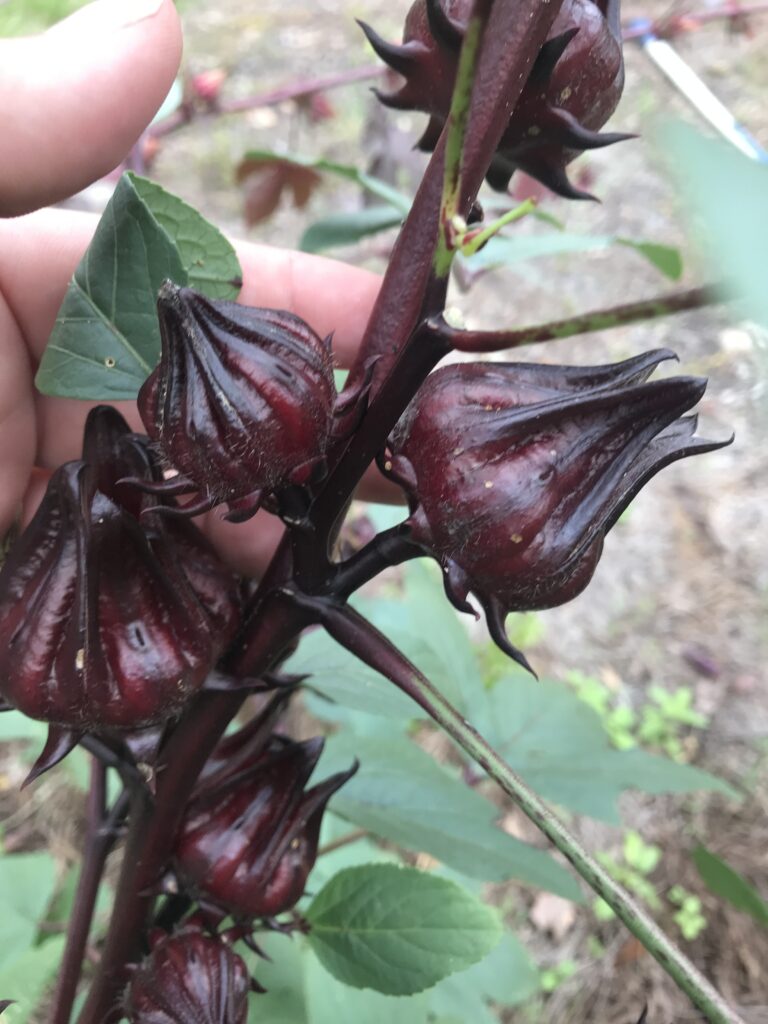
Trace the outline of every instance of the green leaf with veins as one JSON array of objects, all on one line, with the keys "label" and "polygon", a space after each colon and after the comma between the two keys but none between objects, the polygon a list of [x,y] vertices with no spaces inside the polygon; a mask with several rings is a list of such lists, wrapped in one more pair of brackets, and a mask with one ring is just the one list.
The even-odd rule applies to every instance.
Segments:
[{"label": "green leaf with veins", "polygon": [[160,336],[156,310],[156,295],[165,278],[184,286],[191,282],[213,295],[235,294],[235,279],[240,277],[238,262],[219,232],[186,204],[133,174],[123,175],[71,280],[35,379],[38,388],[43,394],[87,400],[110,401],[133,398],[159,359]]},{"label": "green leaf with veins", "polygon": [[339,873],[317,894],[306,914],[310,926],[309,943],[321,962],[335,978],[355,988],[370,988],[389,995],[411,995],[432,986],[443,978],[482,959],[501,940],[502,928],[497,913],[454,883],[414,869],[381,864],[350,868]]}]

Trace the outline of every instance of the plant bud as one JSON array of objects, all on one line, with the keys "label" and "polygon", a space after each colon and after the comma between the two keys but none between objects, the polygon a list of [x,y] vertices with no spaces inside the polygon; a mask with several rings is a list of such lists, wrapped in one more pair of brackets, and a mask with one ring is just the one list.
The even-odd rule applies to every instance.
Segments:
[{"label": "plant bud", "polygon": [[[565,0],[552,26],[549,38],[542,48],[512,114],[487,175],[491,188],[506,191],[513,171],[519,168],[561,196],[577,199],[593,197],[575,188],[569,181],[564,168],[579,152],[608,145],[630,137],[619,133],[598,133],[617,107],[625,83],[618,0]],[[362,26],[377,55],[405,78],[405,84],[393,94],[377,94],[383,103],[394,108],[423,111],[431,117],[419,147],[429,152],[435,148],[449,111],[462,40],[472,9],[472,0],[415,0],[406,18],[402,45],[388,44],[367,25]]]},{"label": "plant bud", "polygon": [[391,437],[391,471],[410,492],[412,537],[443,564],[449,597],[464,611],[468,592],[473,591],[484,608],[494,640],[521,663],[526,661],[507,641],[502,624],[507,612],[546,609],[573,599],[587,586],[600,557],[604,536],[642,486],[665,465],[686,456],[718,448],[724,445],[694,438],[696,417],[678,418],[704,394],[705,380],[682,377],[647,383],[643,381],[668,352],[661,351],[609,367],[586,368],[484,363],[451,365],[430,375]]},{"label": "plant bud", "polygon": [[291,313],[246,307],[233,302],[212,301],[190,289],[164,283],[158,299],[162,346],[160,362],[143,386],[137,399],[145,428],[180,477],[146,489],[155,494],[197,492],[201,499],[182,510],[193,515],[226,501],[232,521],[250,517],[265,498],[288,487],[308,483],[322,461],[331,431],[335,390],[329,339],[321,340],[304,321]]},{"label": "plant bud", "polygon": [[195,528],[189,523],[166,523],[157,516],[140,516],[145,497],[117,480],[128,473],[153,476],[148,453],[115,411],[101,407],[90,413],[83,452],[90,462],[68,462],[53,475],[37,513],[8,556],[0,574],[0,695],[30,717],[81,732],[113,728],[134,730],[165,721],[177,712],[200,686],[238,626],[239,594],[236,583]]},{"label": "plant bud", "polygon": [[328,800],[351,776],[357,768],[337,774],[309,790],[304,789],[318,761],[324,743],[320,739],[298,744],[277,736],[274,743],[259,747],[246,768],[238,755],[233,775],[217,769],[213,786],[206,779],[190,802],[175,845],[175,860],[180,881],[203,899],[241,918],[272,917],[293,907],[303,894],[306,880],[315,861],[322,817]]},{"label": "plant bud", "polygon": [[248,1015],[248,996],[251,985],[245,962],[221,939],[205,935],[196,925],[186,924],[174,935],[155,938],[150,955],[136,971],[125,996],[125,1013],[131,1024],[246,1024]]}]

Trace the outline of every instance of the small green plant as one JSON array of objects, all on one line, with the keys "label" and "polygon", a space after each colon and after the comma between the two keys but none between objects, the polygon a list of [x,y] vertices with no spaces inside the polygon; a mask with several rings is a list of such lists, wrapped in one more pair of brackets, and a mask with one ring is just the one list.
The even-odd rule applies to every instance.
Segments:
[{"label": "small green plant", "polygon": [[667,894],[668,900],[679,908],[674,915],[673,919],[685,940],[690,941],[695,940],[705,929],[708,923],[703,911],[702,903],[699,897],[691,893],[679,884],[672,887]]},{"label": "small green plant", "polygon": [[[636,831],[630,830],[625,834],[620,861],[605,852],[599,855],[600,862],[612,876],[634,894],[652,910],[659,911],[662,907],[662,903],[653,885],[647,878],[657,867],[661,857],[661,849],[653,844],[647,844]],[[593,905],[593,910],[598,920],[607,921],[614,918],[615,914],[605,901],[598,899]]]},{"label": "small green plant", "polygon": [[575,974],[577,970],[577,965],[573,960],[567,959],[552,967],[542,970],[540,974],[540,983],[541,989],[544,993],[549,994],[553,992],[561,985]]},{"label": "small green plant", "polygon": [[656,684],[648,689],[648,700],[637,712],[619,700],[616,691],[600,678],[575,671],[566,674],[566,680],[580,698],[597,713],[614,746],[623,751],[642,745],[659,751],[679,762],[686,761],[685,730],[693,728],[705,728],[710,720],[692,707],[693,693],[690,687],[679,687],[670,691]]},{"label": "small green plant", "polygon": [[694,710],[692,706],[693,694],[690,687],[679,687],[671,691],[655,684],[649,690],[650,701],[643,709],[637,735],[640,743],[659,749],[675,760],[684,760],[685,751],[681,735],[685,728],[705,728],[709,720],[706,716]]}]

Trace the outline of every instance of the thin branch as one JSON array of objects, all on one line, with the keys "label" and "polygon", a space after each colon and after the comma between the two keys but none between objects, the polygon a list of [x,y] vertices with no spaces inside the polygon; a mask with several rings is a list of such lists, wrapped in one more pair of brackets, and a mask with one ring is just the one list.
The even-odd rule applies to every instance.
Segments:
[{"label": "thin branch", "polygon": [[[712,1024],[744,1024],[692,962],[675,946],[640,905],[601,867],[568,829],[446,698],[384,635],[352,609],[329,604],[318,616],[330,635],[368,665],[387,677],[427,713],[503,790],[569,861],[583,879],[610,907]],[[321,602],[314,601],[315,611]]]},{"label": "thin branch", "polygon": [[172,114],[151,126],[148,132],[151,137],[160,138],[166,136],[186,126],[195,120],[206,119],[218,116],[240,113],[255,109],[272,106],[291,100],[297,100],[311,96],[319,92],[327,91],[359,82],[381,77],[386,69],[379,65],[369,65],[316,78],[290,83],[276,89],[235,100],[221,101],[207,110],[200,112],[189,105],[185,105]]},{"label": "thin branch", "polygon": [[360,828],[351,832],[332,841],[319,848],[317,856],[320,857],[357,842],[367,837],[370,833],[365,829]]},{"label": "thin branch", "polygon": [[706,286],[686,290],[633,303],[625,304],[547,323],[505,331],[473,331],[456,329],[443,322],[439,328],[445,339],[456,351],[483,353],[503,351],[528,344],[562,339],[589,332],[601,331],[722,303],[724,299],[716,287]]},{"label": "thin branch", "polygon": [[118,828],[127,809],[127,799],[119,798],[109,817],[106,811],[106,766],[94,757],[91,763],[91,781],[88,802],[88,819],[84,858],[81,868],[73,911],[68,924],[66,945],[59,971],[50,1024],[69,1024],[81,974],[83,961],[98,894],[107,857],[114,844]]}]

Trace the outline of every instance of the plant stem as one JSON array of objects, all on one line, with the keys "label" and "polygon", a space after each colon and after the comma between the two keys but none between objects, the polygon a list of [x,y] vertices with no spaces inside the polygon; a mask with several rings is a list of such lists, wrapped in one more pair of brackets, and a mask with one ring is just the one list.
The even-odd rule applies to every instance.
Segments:
[{"label": "plant stem", "polygon": [[456,350],[466,352],[494,352],[507,350],[527,344],[568,338],[579,334],[604,330],[692,310],[723,302],[723,297],[714,286],[703,286],[633,303],[625,304],[543,324],[503,331],[472,331],[456,329],[446,324],[440,328],[446,341]]},{"label": "plant stem", "polygon": [[328,854],[337,850],[353,844],[367,837],[370,833],[365,829],[360,828],[349,833],[319,848],[318,853],[318,857]]},{"label": "plant stem", "polygon": [[329,604],[324,608],[315,602],[315,612],[331,636],[371,667],[385,675],[427,713],[503,790],[569,861],[583,879],[603,899],[704,1015],[711,1024],[744,1024],[743,1020],[728,1006],[720,995],[688,958],[675,946],[640,905],[600,866],[560,820],[446,698],[384,635],[353,610]]},{"label": "plant stem", "polygon": [[446,130],[446,142],[442,198],[440,216],[440,231],[433,265],[437,279],[447,279],[456,251],[454,240],[458,227],[456,222],[459,218],[464,147],[472,92],[481,40],[489,17],[493,0],[475,0],[470,18],[463,39]]},{"label": "plant stem", "polygon": [[[120,1019],[119,994],[126,983],[126,965],[134,961],[140,953],[142,936],[155,900],[161,875],[171,856],[175,837],[188,800],[202,767],[244,699],[243,693],[202,693],[194,699],[162,750],[162,763],[158,766],[156,798],[152,801],[145,790],[135,790],[131,807],[130,826],[110,925],[99,970],[79,1019],[79,1024],[112,1024]],[[248,675],[251,668],[257,676],[273,667],[286,647],[304,627],[305,617],[300,610],[277,598],[271,602],[267,596],[258,606],[257,623],[245,645],[237,645],[231,668],[238,673],[238,661],[249,665],[240,675]],[[275,581],[269,570],[263,581],[265,594],[269,594]],[[281,558],[276,555],[274,575],[284,568]]]},{"label": "plant stem", "polygon": [[380,77],[385,73],[385,67],[378,65],[370,65],[311,79],[290,83],[270,91],[230,101],[222,101],[207,111],[199,113],[189,106],[184,106],[149,128],[149,135],[156,138],[168,135],[197,119],[244,112],[249,110],[276,105],[285,101],[305,98],[322,91],[326,91],[358,82]]},{"label": "plant stem", "polygon": [[596,894],[610,906],[617,916],[712,1024],[745,1024],[688,958],[664,933],[634,898],[608,874],[565,826],[492,747],[424,677],[413,679],[410,695],[476,763],[483,767],[488,774],[568,860]]},{"label": "plant stem", "polygon": [[73,911],[68,924],[66,945],[59,971],[50,1024],[69,1024],[82,968],[83,959],[105,863],[114,842],[116,829],[126,808],[126,801],[120,798],[108,820],[106,813],[106,767],[94,757],[91,762],[91,780],[88,801],[88,817],[84,859],[81,868]]}]

